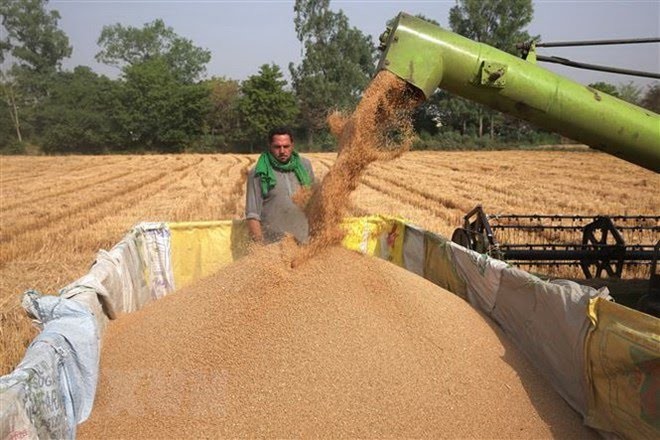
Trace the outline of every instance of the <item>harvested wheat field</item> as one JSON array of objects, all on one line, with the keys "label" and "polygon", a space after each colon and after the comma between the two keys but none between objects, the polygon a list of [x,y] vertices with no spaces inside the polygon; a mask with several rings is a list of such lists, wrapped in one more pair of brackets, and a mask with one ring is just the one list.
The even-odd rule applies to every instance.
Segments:
[{"label": "harvested wheat field", "polygon": [[79,427],[79,438],[127,438],[312,437],[320,435],[335,437],[520,438],[596,438],[595,433],[581,424],[580,416],[572,411],[497,328],[460,298],[392,264],[337,247],[330,248],[292,270],[291,263],[298,249],[292,239],[258,249],[214,275],[114,322],[105,335],[97,397],[91,418]]},{"label": "harvested wheat field", "polygon": [[[98,249],[109,249],[135,224],[141,221],[178,221],[241,218],[244,207],[246,173],[257,155],[220,155],[86,156],[47,157],[0,157],[0,375],[10,372],[22,357],[26,346],[36,333],[20,307],[20,296],[26,289],[33,288],[45,293],[52,293],[86,273]],[[463,215],[480,202],[488,212],[591,214],[658,214],[660,203],[660,175],[602,153],[587,151],[503,151],[499,152],[409,152],[390,162],[375,162],[368,166],[349,202],[348,215],[384,214],[398,215],[426,229],[448,236],[461,224]],[[335,153],[309,154],[318,177],[322,178],[336,159]]]}]

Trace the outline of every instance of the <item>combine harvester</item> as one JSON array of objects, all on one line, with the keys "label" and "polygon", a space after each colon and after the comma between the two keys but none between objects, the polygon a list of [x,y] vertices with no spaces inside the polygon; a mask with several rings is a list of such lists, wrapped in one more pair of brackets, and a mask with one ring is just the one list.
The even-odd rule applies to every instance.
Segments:
[{"label": "combine harvester", "polygon": [[644,312],[660,318],[660,274],[658,270],[658,259],[660,255],[660,215],[599,215],[593,216],[573,215],[505,214],[487,214],[479,204],[464,216],[464,224],[452,233],[452,241],[465,247],[520,267],[529,268],[549,276],[571,276],[593,286],[608,286],[617,302],[622,302]]},{"label": "combine harvester", "polygon": [[[345,247],[388,260],[460,296],[495,321],[589,427],[625,438],[659,438],[660,319],[609,301],[608,292],[564,281],[548,282],[491,257],[395,218],[371,217],[346,220]],[[76,426],[89,416],[96,391],[102,335],[108,321],[184,287],[242,256],[248,239],[245,225],[240,221],[178,223],[140,223],[109,251],[100,251],[88,274],[62,289],[59,296],[43,296],[31,290],[25,294],[23,306],[44,328],[28,349],[24,359],[14,372],[0,379],[0,438],[75,438]],[[526,61],[467,39],[403,13],[381,39],[384,52],[378,67],[392,72],[429,96],[439,87],[558,132],[656,172],[660,171],[660,116],[575,83],[536,66],[532,49]]]}]

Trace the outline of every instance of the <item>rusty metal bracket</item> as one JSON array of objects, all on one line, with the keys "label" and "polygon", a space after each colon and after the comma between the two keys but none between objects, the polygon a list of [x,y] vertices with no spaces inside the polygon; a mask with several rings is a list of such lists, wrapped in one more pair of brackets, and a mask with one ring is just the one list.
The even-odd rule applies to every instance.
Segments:
[{"label": "rusty metal bracket", "polygon": [[483,61],[480,70],[478,81],[478,85],[495,88],[504,88],[506,85],[506,75],[508,67],[506,64],[494,62]]}]

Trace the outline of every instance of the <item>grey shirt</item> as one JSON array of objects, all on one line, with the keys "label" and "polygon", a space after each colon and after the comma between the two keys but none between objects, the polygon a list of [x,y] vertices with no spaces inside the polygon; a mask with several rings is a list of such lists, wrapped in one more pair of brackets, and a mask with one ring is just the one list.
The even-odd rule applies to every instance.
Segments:
[{"label": "grey shirt", "polygon": [[[287,233],[291,233],[300,243],[308,240],[309,230],[308,221],[303,211],[292,200],[292,196],[302,187],[294,172],[285,172],[274,169],[276,180],[276,185],[266,195],[262,197],[261,182],[260,177],[255,175],[255,167],[249,170],[247,181],[246,206],[246,218],[260,220],[262,227],[262,233],[266,242],[272,242],[280,240]],[[310,160],[300,156],[301,162],[313,182],[315,180]]]}]

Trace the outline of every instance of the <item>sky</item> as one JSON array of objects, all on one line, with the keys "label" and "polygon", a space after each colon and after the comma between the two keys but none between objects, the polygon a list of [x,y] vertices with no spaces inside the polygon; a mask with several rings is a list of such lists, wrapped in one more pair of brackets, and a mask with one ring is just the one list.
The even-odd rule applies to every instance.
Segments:
[{"label": "sky", "polygon": [[[302,54],[300,42],[296,38],[293,21],[293,0],[86,0],[50,0],[49,8],[59,11],[61,18],[58,26],[68,35],[74,53],[63,65],[69,69],[79,65],[89,66],[97,72],[115,78],[119,73],[118,69],[97,63],[93,57],[100,50],[96,42],[104,25],[119,24],[140,27],[147,23],[160,18],[179,35],[191,40],[195,45],[212,51],[212,58],[207,67],[207,77],[218,76],[241,80],[257,73],[260,65],[272,62],[279,65],[288,79],[289,62],[299,63]],[[540,35],[545,42],[584,40],[660,37],[660,0],[534,0],[534,19],[527,29],[531,35]],[[420,13],[448,28],[448,14],[455,0],[331,0],[331,9],[344,11],[350,24],[377,41],[387,21],[402,11],[415,15]],[[581,62],[660,73],[660,44],[600,46],[570,48],[538,48],[539,55],[558,56]],[[602,81],[617,85],[632,82],[644,88],[655,80],[582,70],[546,63],[539,63],[544,67],[583,84]]]}]

